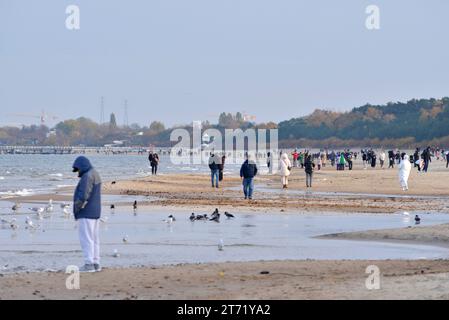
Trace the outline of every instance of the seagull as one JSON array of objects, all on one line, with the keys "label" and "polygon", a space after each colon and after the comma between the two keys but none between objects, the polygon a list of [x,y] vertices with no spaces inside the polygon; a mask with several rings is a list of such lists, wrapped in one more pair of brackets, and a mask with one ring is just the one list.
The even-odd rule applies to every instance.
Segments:
[{"label": "seagull", "polygon": [[60,206],[61,209],[69,208],[70,206],[70,204],[65,203],[61,203]]},{"label": "seagull", "polygon": [[222,239],[220,239],[218,246],[218,250],[221,251],[225,250],[224,249],[224,244]]},{"label": "seagull", "polygon": [[18,229],[19,226],[14,222],[13,221],[10,225],[10,227],[13,231],[14,230]]},{"label": "seagull", "polygon": [[137,201],[134,201],[133,206],[134,211],[138,210],[137,209]]},{"label": "seagull", "polygon": [[10,220],[2,219],[0,221],[2,224],[8,224],[10,225],[16,222],[16,219],[14,218]]},{"label": "seagull", "polygon": [[195,215],[193,212],[190,217],[189,216],[190,221],[195,221],[196,219]]},{"label": "seagull", "polygon": [[34,226],[32,221],[30,217],[28,216],[27,215],[25,222],[27,230],[29,228],[34,228]]},{"label": "seagull", "polygon": [[120,257],[120,254],[119,254],[117,249],[114,249],[113,257],[117,258]]},{"label": "seagull", "polygon": [[39,220],[42,220],[43,218],[43,216],[42,215],[45,210],[45,208],[41,207],[37,208],[39,207],[33,207],[35,208],[30,208],[30,210],[36,213]]},{"label": "seagull", "polygon": [[227,212],[224,213],[225,215],[228,219],[235,218],[235,216]]},{"label": "seagull", "polygon": [[167,220],[162,220],[165,222],[170,224],[174,222],[175,220],[176,222],[176,220],[173,215],[169,215]]},{"label": "seagull", "polygon": [[213,216],[219,214],[218,208],[216,208],[212,214],[212,217],[215,217]]},{"label": "seagull", "polygon": [[69,206],[65,206],[63,209],[63,212],[65,216],[69,217],[71,214],[71,212],[69,210]]},{"label": "seagull", "polygon": [[48,214],[49,213],[53,212],[54,208],[53,204],[53,200],[51,199],[50,199],[47,206],[46,205],[45,210]]},{"label": "seagull", "polygon": [[415,217],[415,224],[420,224],[421,219],[417,214]]},{"label": "seagull", "polygon": [[116,205],[112,204],[110,206],[111,213],[114,214],[115,212],[115,206]]},{"label": "seagull", "polygon": [[208,220],[207,214],[203,214],[205,215],[198,215],[196,216],[196,220]]},{"label": "seagull", "polygon": [[30,208],[28,209],[36,213],[43,213],[45,209],[41,207],[32,207],[34,208]]},{"label": "seagull", "polygon": [[214,215],[213,215],[211,219],[208,220],[210,221],[214,221],[218,223],[220,218],[220,214],[218,213]]},{"label": "seagull", "polygon": [[20,208],[21,207],[19,203],[15,203],[12,207],[12,211],[15,213],[17,213]]},{"label": "seagull", "polygon": [[116,181],[112,181],[111,183],[112,185],[116,184]]},{"label": "seagull", "polygon": [[129,240],[128,235],[125,235],[122,240],[124,243],[128,243]]},{"label": "seagull", "polygon": [[405,216],[410,216],[410,213],[408,212],[403,212],[402,214]]}]

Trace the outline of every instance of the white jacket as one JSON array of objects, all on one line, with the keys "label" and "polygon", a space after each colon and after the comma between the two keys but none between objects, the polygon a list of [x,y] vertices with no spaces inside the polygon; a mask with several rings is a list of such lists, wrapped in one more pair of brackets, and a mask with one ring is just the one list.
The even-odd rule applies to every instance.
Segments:
[{"label": "white jacket", "polygon": [[409,160],[409,156],[408,155],[404,155],[404,159],[400,162],[399,167],[399,180],[402,187],[407,186],[410,173],[411,169],[411,164]]},{"label": "white jacket", "polygon": [[281,155],[280,164],[280,175],[283,176],[289,176],[290,174],[290,170],[288,170],[288,167],[291,167],[291,163],[286,153],[284,153]]}]

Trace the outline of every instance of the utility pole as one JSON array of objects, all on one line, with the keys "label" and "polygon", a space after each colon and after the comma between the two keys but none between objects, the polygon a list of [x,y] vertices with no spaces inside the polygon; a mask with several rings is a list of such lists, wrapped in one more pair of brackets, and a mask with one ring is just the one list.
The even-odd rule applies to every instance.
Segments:
[{"label": "utility pole", "polygon": [[124,127],[128,127],[129,126],[128,119],[128,101],[129,100],[125,99],[124,104]]},{"label": "utility pole", "polygon": [[101,108],[100,113],[100,125],[103,125],[104,123],[104,98],[105,97],[101,96],[100,107]]}]

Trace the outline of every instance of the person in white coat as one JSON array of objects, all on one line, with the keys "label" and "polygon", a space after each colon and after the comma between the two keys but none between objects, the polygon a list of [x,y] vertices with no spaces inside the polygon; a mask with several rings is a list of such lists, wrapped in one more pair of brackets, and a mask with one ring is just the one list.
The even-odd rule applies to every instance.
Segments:
[{"label": "person in white coat", "polygon": [[280,163],[280,173],[282,181],[283,187],[284,189],[288,187],[288,177],[290,174],[291,168],[292,166],[287,154],[285,153],[284,152],[281,156]]},{"label": "person in white coat", "polygon": [[408,155],[404,155],[404,159],[400,162],[399,167],[399,180],[403,191],[408,191],[408,181],[411,169],[411,164],[409,160],[409,156]]}]

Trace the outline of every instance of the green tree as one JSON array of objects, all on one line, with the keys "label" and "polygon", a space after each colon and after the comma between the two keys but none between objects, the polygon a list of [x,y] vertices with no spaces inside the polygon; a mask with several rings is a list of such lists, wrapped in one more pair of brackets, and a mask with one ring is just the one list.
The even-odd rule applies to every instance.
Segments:
[{"label": "green tree", "polygon": [[153,121],[150,125],[149,129],[153,132],[151,133],[159,133],[163,131],[165,131],[165,127],[163,123],[159,121]]},{"label": "green tree", "polygon": [[113,129],[117,128],[117,124],[116,117],[114,113],[111,113],[110,118],[109,126],[112,130]]}]

